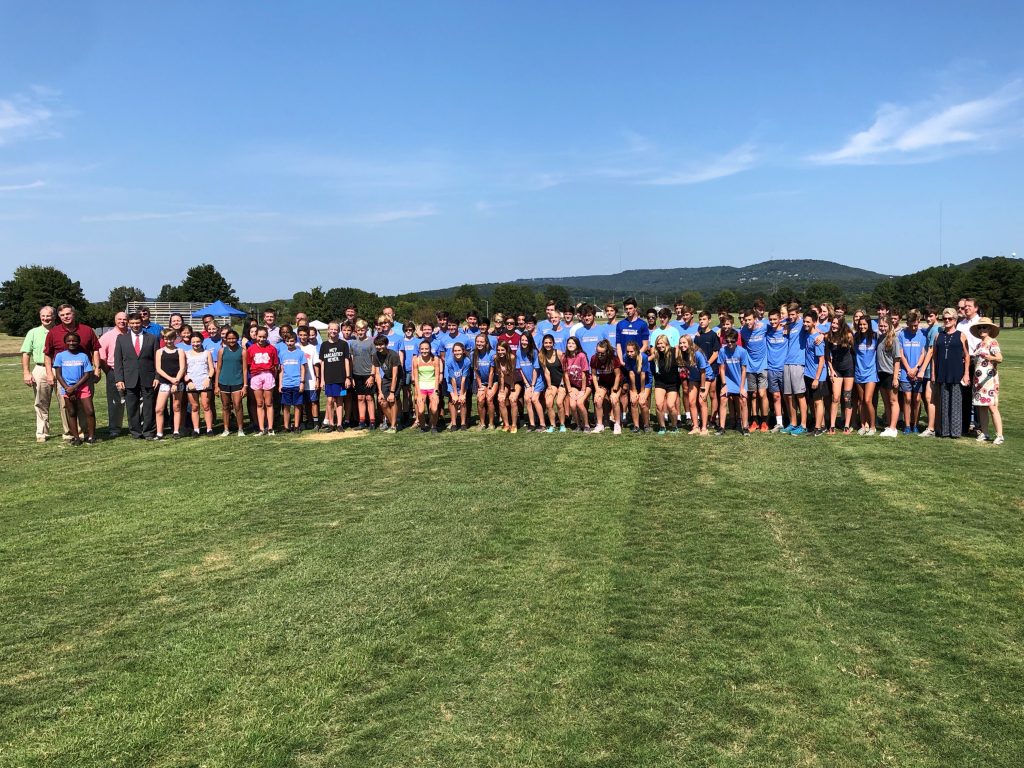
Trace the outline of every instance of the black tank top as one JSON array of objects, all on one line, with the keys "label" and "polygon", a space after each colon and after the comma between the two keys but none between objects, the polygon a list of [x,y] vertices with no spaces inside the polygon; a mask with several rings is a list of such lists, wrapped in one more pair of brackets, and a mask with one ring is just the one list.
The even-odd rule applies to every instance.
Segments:
[{"label": "black tank top", "polygon": [[556,357],[551,362],[545,362],[545,366],[548,371],[552,388],[553,387],[558,387],[561,385],[563,378],[563,369],[560,360]]},{"label": "black tank top", "polygon": [[160,350],[161,358],[161,364],[164,374],[164,378],[168,381],[173,380],[179,372],[180,368],[180,362],[177,347],[172,351],[165,348]]}]

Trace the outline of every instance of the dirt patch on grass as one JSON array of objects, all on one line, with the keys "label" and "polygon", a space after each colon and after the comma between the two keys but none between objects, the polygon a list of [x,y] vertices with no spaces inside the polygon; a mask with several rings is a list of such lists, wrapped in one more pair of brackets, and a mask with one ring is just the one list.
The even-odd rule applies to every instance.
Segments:
[{"label": "dirt patch on grass", "polygon": [[365,437],[368,433],[363,431],[348,430],[344,432],[315,432],[302,435],[301,439],[307,441],[331,441]]}]

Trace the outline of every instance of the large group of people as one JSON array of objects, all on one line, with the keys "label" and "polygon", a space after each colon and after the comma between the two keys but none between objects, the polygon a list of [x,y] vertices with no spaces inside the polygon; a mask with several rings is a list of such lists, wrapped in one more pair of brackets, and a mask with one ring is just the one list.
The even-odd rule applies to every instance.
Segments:
[{"label": "large group of people", "polygon": [[739,313],[698,311],[682,303],[641,311],[634,299],[604,305],[601,319],[595,305],[560,306],[550,301],[542,321],[527,313],[483,317],[474,310],[459,318],[439,311],[433,323],[396,322],[392,307],[368,321],[352,306],[327,326],[325,339],[303,313],[281,326],[273,308],[235,328],[207,315],[195,326],[173,313],[166,328],[151,320],[149,309],[115,315],[113,328],[100,336],[77,320],[73,306],[43,307],[21,350],[24,382],[35,391],[36,441],[45,442],[50,435],[49,408],[56,391],[64,439],[75,445],[97,441],[94,398],[103,379],[111,439],[127,428],[132,438],[157,440],[206,435],[268,436],[283,432],[416,429],[433,433],[445,430],[555,431],[713,434],[774,432],[792,435],[916,435],[1004,442],[999,406],[999,326],[979,314],[976,300],[964,296],[955,308],[900,311],[881,303],[875,314],[822,303],[803,308],[797,302],[767,309],[761,300]]}]

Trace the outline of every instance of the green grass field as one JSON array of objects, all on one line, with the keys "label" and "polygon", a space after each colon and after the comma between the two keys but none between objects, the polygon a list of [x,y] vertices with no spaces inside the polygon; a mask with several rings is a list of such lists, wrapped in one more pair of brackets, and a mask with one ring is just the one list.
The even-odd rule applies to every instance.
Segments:
[{"label": "green grass field", "polygon": [[82,448],[34,444],[30,397],[9,357],[0,363],[0,453],[3,469],[0,593],[0,765],[7,766],[868,766],[1020,766],[1024,749],[1024,498],[1020,478],[1024,417],[1024,333],[1004,332],[1003,403],[1007,442],[1003,447],[924,439],[654,436],[402,433],[329,441],[290,437],[209,439],[151,444],[122,439]]}]

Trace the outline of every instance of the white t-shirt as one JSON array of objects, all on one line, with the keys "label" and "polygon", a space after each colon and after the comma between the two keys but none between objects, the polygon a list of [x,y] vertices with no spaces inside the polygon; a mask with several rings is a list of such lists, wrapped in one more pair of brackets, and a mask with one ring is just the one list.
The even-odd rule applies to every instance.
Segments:
[{"label": "white t-shirt", "polygon": [[969,353],[972,357],[976,355],[978,347],[981,343],[981,339],[972,334],[969,329],[978,323],[981,318],[979,314],[975,314],[973,318],[969,320],[965,319],[957,322],[957,329],[966,337]]},{"label": "white t-shirt", "polygon": [[311,391],[316,390],[317,384],[317,378],[314,366],[319,364],[320,360],[318,350],[318,346],[314,344],[308,344],[300,347],[305,356],[307,376],[305,387],[307,391]]}]

